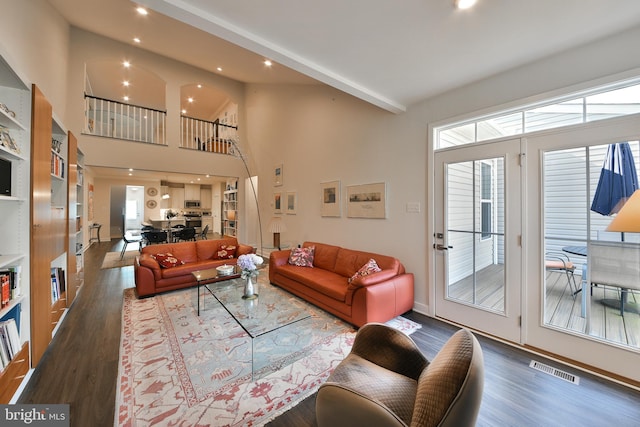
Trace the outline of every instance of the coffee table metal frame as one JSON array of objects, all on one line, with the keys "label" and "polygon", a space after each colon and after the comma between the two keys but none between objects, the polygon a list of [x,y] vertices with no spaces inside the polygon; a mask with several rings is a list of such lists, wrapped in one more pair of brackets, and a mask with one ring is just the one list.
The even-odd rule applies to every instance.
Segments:
[{"label": "coffee table metal frame", "polygon": [[238,278],[242,275],[239,266],[234,266],[233,274],[222,275],[216,268],[194,271],[192,273],[197,282],[197,313],[200,317],[200,303],[201,287],[210,284],[218,282],[225,281]]}]

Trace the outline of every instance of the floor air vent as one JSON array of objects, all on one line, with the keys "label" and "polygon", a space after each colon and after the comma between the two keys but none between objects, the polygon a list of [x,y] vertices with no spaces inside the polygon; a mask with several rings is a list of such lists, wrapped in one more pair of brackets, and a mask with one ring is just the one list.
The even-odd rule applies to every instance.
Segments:
[{"label": "floor air vent", "polygon": [[529,365],[529,367],[547,374],[561,379],[570,382],[574,384],[579,385],[580,378],[577,376],[545,364],[534,360],[532,360]]}]

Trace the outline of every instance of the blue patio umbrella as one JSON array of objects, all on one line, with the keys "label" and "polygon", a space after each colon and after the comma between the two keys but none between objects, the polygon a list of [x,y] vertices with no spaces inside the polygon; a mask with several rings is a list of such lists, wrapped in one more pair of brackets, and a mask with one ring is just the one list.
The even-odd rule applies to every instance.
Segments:
[{"label": "blue patio umbrella", "polygon": [[628,142],[611,144],[608,147],[604,163],[591,207],[592,211],[608,216],[618,212],[624,203],[633,193],[638,187],[638,178],[633,157],[630,146]]}]

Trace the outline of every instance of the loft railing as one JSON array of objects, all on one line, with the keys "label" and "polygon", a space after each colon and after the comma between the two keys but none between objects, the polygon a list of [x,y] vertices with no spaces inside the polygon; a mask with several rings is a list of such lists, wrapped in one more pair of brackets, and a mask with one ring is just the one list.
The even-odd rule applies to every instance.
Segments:
[{"label": "loft railing", "polygon": [[93,96],[85,95],[85,121],[83,133],[92,135],[160,145],[166,145],[166,112],[149,108],[123,103]]},{"label": "loft railing", "polygon": [[237,139],[237,126],[233,126],[225,124],[203,120],[185,116],[181,116],[181,136],[180,147],[190,149],[223,154],[236,155],[234,148],[233,141]]}]

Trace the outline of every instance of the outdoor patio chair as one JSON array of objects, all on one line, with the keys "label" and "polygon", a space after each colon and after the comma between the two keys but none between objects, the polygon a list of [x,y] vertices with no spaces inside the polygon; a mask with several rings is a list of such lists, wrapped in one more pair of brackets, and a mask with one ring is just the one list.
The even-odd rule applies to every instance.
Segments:
[{"label": "outdoor patio chair", "polygon": [[603,299],[601,304],[621,310],[619,315],[624,316],[624,312],[640,313],[640,305],[628,301],[629,293],[640,292],[640,245],[636,243],[620,242],[611,242],[591,241],[588,247],[588,257],[589,279],[592,285],[614,286],[620,289],[620,299]]},{"label": "outdoor patio chair", "polygon": [[380,323],[369,323],[360,328],[356,336],[352,350],[320,387],[316,401],[316,419],[319,427],[364,426],[423,426],[428,425],[466,427],[475,425],[482,398],[484,379],[484,367],[482,350],[475,336],[467,329],[459,330],[449,339],[431,362],[426,359],[412,339],[398,330]]},{"label": "outdoor patio chair", "polygon": [[545,269],[548,271],[554,271],[564,273],[567,279],[567,285],[574,299],[576,294],[580,292],[581,288],[577,285],[574,274],[576,267],[567,254],[560,252],[554,252],[552,251],[545,254]]}]

